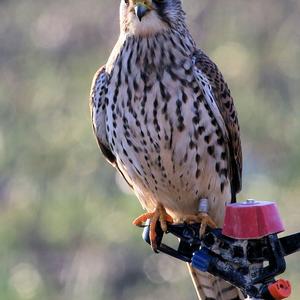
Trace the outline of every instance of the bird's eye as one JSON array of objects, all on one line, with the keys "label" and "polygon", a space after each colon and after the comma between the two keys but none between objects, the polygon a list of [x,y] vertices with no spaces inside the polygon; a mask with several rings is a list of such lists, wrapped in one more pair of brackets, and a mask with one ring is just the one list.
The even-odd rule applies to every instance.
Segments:
[{"label": "bird's eye", "polygon": [[129,0],[124,0],[125,3],[128,7],[129,3]]},{"label": "bird's eye", "polygon": [[167,0],[153,0],[153,2],[157,5],[161,5],[166,4]]}]

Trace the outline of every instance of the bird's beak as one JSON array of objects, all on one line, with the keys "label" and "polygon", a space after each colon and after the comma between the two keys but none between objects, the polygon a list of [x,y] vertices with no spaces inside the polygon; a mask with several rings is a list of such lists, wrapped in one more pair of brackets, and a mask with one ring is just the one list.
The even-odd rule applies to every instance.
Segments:
[{"label": "bird's beak", "polygon": [[149,5],[147,5],[144,1],[142,2],[138,2],[136,3],[134,8],[136,16],[138,17],[141,22],[142,19],[150,10],[151,9]]}]

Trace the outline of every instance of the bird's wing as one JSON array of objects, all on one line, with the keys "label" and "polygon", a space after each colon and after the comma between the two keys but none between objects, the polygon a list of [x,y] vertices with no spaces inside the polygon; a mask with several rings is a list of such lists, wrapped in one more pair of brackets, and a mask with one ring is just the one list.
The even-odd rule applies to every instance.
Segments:
[{"label": "bird's wing", "polygon": [[220,127],[227,142],[229,153],[229,160],[230,176],[233,201],[235,201],[235,195],[242,189],[242,151],[240,137],[240,130],[236,111],[231,93],[221,73],[215,63],[213,63],[207,55],[200,50],[198,50],[194,56],[194,61],[198,79],[202,77],[200,80],[208,80],[212,90],[212,97],[205,97],[210,99],[208,103]]},{"label": "bird's wing", "polygon": [[100,148],[102,152],[105,157],[111,164],[115,165],[116,159],[114,155],[110,149],[109,144],[107,137],[105,120],[106,114],[106,107],[105,98],[107,87],[108,76],[105,69],[105,66],[102,66],[96,73],[93,80],[91,90],[89,103],[92,120],[93,127],[94,131],[96,137]]},{"label": "bird's wing", "polygon": [[132,189],[132,183],[130,179],[121,171],[119,167],[115,156],[110,148],[107,136],[106,129],[106,108],[107,102],[106,97],[108,86],[108,75],[106,72],[105,66],[102,66],[96,73],[93,80],[90,95],[89,103],[92,121],[94,132],[99,146],[103,154],[109,163],[110,163],[117,169],[128,184]]}]

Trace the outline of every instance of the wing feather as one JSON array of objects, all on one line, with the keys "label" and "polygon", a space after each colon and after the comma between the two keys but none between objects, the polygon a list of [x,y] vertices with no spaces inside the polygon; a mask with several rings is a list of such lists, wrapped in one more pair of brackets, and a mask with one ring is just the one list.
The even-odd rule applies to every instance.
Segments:
[{"label": "wing feather", "polygon": [[97,139],[98,144],[102,152],[105,157],[111,164],[115,165],[116,159],[114,155],[110,149],[109,144],[107,137],[105,120],[106,116],[106,109],[105,96],[107,88],[107,74],[104,65],[96,73],[93,80],[91,89],[89,105],[90,105],[90,109],[92,120],[93,127],[95,135]]},{"label": "wing feather", "polygon": [[[231,94],[230,90],[218,68],[205,53],[199,50],[195,53],[194,59],[196,68],[202,73],[205,74],[206,79],[209,80],[214,95],[212,103],[208,103],[211,107],[220,126],[223,132],[225,128],[225,138],[227,138],[227,142],[229,149],[229,153],[230,177],[233,197],[234,199],[236,194],[242,189],[242,170],[243,166],[242,159],[242,151],[240,137],[240,129],[237,114]],[[218,109],[216,111],[215,107],[216,105]]]}]

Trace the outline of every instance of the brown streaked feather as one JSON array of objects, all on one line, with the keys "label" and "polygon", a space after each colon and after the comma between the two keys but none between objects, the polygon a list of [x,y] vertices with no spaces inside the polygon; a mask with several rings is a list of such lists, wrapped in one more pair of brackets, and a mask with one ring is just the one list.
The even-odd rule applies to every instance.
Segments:
[{"label": "brown streaked feather", "polygon": [[199,300],[245,300],[245,298],[241,292],[241,291],[229,283],[220,278],[215,277],[208,273],[204,273],[192,268],[189,263],[188,266],[196,291]]},{"label": "brown streaked feather", "polygon": [[223,119],[226,126],[229,140],[228,142],[230,153],[231,179],[231,184],[233,199],[234,202],[235,195],[242,189],[242,169],[243,165],[242,158],[242,152],[240,136],[240,129],[236,111],[231,93],[229,88],[217,66],[203,51],[199,50],[195,53],[196,60],[195,64],[207,77],[212,86],[216,102]]}]

